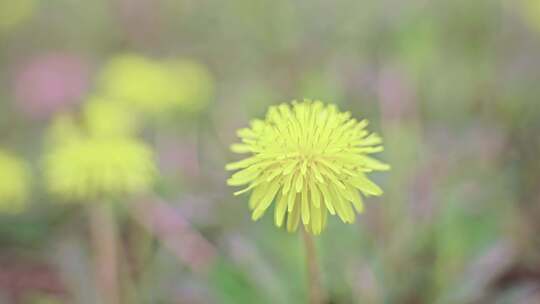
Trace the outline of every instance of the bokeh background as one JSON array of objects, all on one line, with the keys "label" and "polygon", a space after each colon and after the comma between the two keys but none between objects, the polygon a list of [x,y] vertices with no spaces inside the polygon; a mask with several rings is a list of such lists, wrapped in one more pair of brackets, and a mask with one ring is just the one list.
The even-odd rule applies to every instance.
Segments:
[{"label": "bokeh background", "polygon": [[[262,117],[269,105],[302,98],[322,99],[371,122],[370,128],[385,138],[385,152],[377,157],[392,165],[393,171],[372,175],[385,191],[384,197],[367,199],[366,210],[354,225],[344,225],[334,217],[316,243],[329,303],[540,303],[540,0],[382,0],[378,1],[354,0],[109,0],[0,0],[0,150],[12,159],[0,171],[0,304],[111,303],[110,291],[122,303],[305,303],[307,298],[303,247],[300,236],[275,228],[270,215],[255,223],[250,220],[246,196],[234,197],[226,182],[225,163],[238,159],[228,148],[236,139],[236,129],[246,126],[251,118]],[[145,193],[73,200],[51,193],[46,157],[62,144],[55,136],[71,128],[56,128],[66,117],[101,134],[125,129],[122,123],[131,119],[129,136],[153,151],[158,173]],[[92,217],[99,205],[111,204],[109,216]],[[102,290],[110,275],[117,286]],[[103,242],[94,239],[101,226]],[[120,112],[106,106],[123,104]],[[96,101],[103,107],[91,110]],[[113,272],[107,262],[115,261]]]}]

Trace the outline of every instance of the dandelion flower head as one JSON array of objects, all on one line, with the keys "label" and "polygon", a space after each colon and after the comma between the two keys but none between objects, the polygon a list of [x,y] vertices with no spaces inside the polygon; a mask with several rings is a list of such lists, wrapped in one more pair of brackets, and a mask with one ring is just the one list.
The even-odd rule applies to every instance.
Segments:
[{"label": "dandelion flower head", "polygon": [[239,170],[228,181],[229,186],[248,186],[234,194],[237,195],[251,191],[249,202],[253,220],[259,220],[274,201],[274,222],[280,228],[285,222],[288,232],[296,231],[301,221],[307,231],[316,235],[320,234],[326,226],[328,213],[339,216],[344,223],[354,223],[356,215],[355,210],[360,214],[363,210],[362,196],[380,196],[383,192],[378,186],[367,178],[369,172],[389,170],[389,166],[369,156],[370,154],[383,151],[382,141],[381,137],[366,130],[368,120],[356,121],[349,112],[340,112],[336,106],[325,104],[319,101],[307,101],[270,107],[264,120],[253,120],[249,128],[239,129],[238,134],[242,142],[231,147],[233,152],[248,154],[247,158],[227,165],[226,170]]},{"label": "dandelion flower head", "polygon": [[518,1],[518,5],[521,10],[524,19],[530,27],[534,30],[540,31],[540,1],[534,0],[522,0]]},{"label": "dandelion flower head", "polygon": [[[44,160],[45,174],[48,189],[51,193],[70,201],[87,201],[110,198],[126,195],[142,194],[148,191],[153,184],[156,173],[153,151],[143,142],[131,135],[130,120],[121,115],[115,120],[113,114],[117,112],[114,107],[110,108],[101,102],[89,104],[84,114],[86,124],[78,125],[72,117],[60,117],[54,122],[49,131],[49,150]],[[105,118],[111,119],[117,122],[116,126],[110,120],[93,117],[98,114],[103,114]]]},{"label": "dandelion flower head", "polygon": [[138,130],[138,120],[135,113],[131,111],[124,105],[115,101],[100,97],[93,97],[87,102],[84,113],[84,121],[89,135],[95,137],[115,137],[132,136]]},{"label": "dandelion flower head", "polygon": [[113,198],[118,196],[145,193],[151,187],[155,174],[155,169],[152,152],[148,147],[134,139],[97,139],[89,138],[57,147],[47,156],[45,166],[47,185],[50,192],[62,197],[67,200],[78,201],[86,201],[105,198]]},{"label": "dandelion flower head", "polygon": [[191,113],[199,111],[205,107],[212,93],[212,81],[209,73],[203,66],[191,61],[170,60],[156,60],[133,54],[126,54],[115,57],[104,67],[101,77],[101,85],[105,95],[126,103],[144,113],[159,114],[177,110],[186,111]]},{"label": "dandelion flower head", "polygon": [[185,60],[173,60],[165,64],[171,68],[171,76],[175,84],[176,92],[176,99],[178,107],[183,111],[187,113],[194,113],[199,112],[207,106],[214,92],[213,83],[213,78],[207,69],[202,65],[193,61]]},{"label": "dandelion flower head", "polygon": [[118,138],[133,137],[138,130],[139,124],[138,118],[133,111],[129,111],[127,107],[113,100],[106,99],[101,97],[92,97],[86,101],[81,117],[64,113],[57,116],[53,121],[47,132],[48,145],[52,146],[58,144],[62,144],[76,140],[80,140],[86,137],[92,138],[111,139]]},{"label": "dandelion flower head", "polygon": [[19,0],[17,1],[0,1],[0,32],[3,30],[8,30],[13,28],[30,19],[36,10],[38,4],[37,4],[35,0]]},{"label": "dandelion flower head", "polygon": [[29,191],[30,173],[26,163],[21,160],[10,153],[4,151],[0,151],[0,180],[2,181],[0,184],[0,212],[7,213],[18,213],[24,210]]}]

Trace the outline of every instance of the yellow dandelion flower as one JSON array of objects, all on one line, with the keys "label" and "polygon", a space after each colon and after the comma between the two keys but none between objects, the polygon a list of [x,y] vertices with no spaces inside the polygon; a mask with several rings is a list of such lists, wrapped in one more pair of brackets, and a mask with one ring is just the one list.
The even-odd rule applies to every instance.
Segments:
[{"label": "yellow dandelion flower", "polygon": [[131,194],[143,193],[149,190],[156,175],[156,171],[153,152],[148,146],[132,137],[135,129],[133,116],[119,104],[98,98],[93,98],[87,104],[83,112],[83,120],[75,121],[72,116],[60,116],[52,124],[48,132],[48,138],[49,150],[44,160],[45,174],[48,190],[52,193],[62,197],[67,200],[80,201],[85,201]]},{"label": "yellow dandelion flower", "polygon": [[520,8],[523,16],[528,25],[535,30],[540,31],[540,1],[536,0],[523,0],[518,2],[519,8]]},{"label": "yellow dandelion flower", "polygon": [[123,102],[145,113],[160,114],[176,110],[182,110],[192,113],[204,109],[212,93],[212,82],[209,72],[201,65],[188,61],[159,61],[132,54],[116,56],[104,68],[101,77],[101,85],[105,95]]},{"label": "yellow dandelion flower", "polygon": [[36,10],[37,4],[35,0],[20,0],[16,1],[0,1],[0,30],[5,30],[10,29],[24,22],[30,18]]},{"label": "yellow dandelion flower", "polygon": [[178,60],[174,61],[164,63],[170,68],[171,77],[175,85],[175,98],[178,108],[183,111],[189,113],[197,113],[204,109],[208,104],[214,92],[213,83],[213,78],[207,69],[202,65],[192,61],[182,60]]},{"label": "yellow dandelion flower", "polygon": [[48,130],[46,136],[46,140],[50,146],[69,143],[81,139],[84,135],[76,123],[72,116],[64,114],[55,118]]},{"label": "yellow dandelion flower", "polygon": [[57,145],[45,158],[45,178],[47,182],[47,187],[50,192],[67,200],[76,201],[89,201],[104,198],[108,198],[126,195],[146,193],[152,185],[156,172],[152,150],[142,143],[134,139],[125,138],[103,139],[86,138],[61,145]]},{"label": "yellow dandelion flower", "polygon": [[110,139],[128,137],[134,135],[137,130],[137,120],[135,114],[122,105],[117,102],[95,97],[88,100],[85,104],[82,114],[82,119],[76,121],[72,115],[64,114],[55,118],[47,133],[47,140],[50,145],[63,144],[83,139],[88,136],[95,138]]},{"label": "yellow dandelion flower", "polygon": [[113,100],[109,100],[104,98],[94,97],[87,101],[84,112],[86,127],[90,136],[102,138],[110,138],[128,136],[133,135],[137,129],[136,123],[137,123],[134,114],[121,104]]},{"label": "yellow dandelion flower", "polygon": [[147,58],[133,54],[127,54],[118,56],[112,59],[103,70],[101,77],[102,86],[106,95],[118,100],[128,102],[140,109],[147,112],[160,112],[166,109],[172,101],[173,97],[171,91],[174,86],[173,82],[168,76],[166,71],[157,63]]},{"label": "yellow dandelion flower", "polygon": [[366,130],[367,120],[356,121],[349,112],[340,112],[335,105],[326,105],[319,101],[307,101],[270,107],[265,119],[252,121],[250,127],[237,131],[242,143],[231,146],[233,152],[250,154],[248,158],[227,165],[226,170],[239,170],[227,181],[230,186],[248,185],[246,189],[234,193],[237,195],[251,191],[249,202],[253,220],[259,220],[274,201],[274,218],[276,226],[281,227],[286,218],[288,232],[295,232],[301,220],[307,232],[319,235],[326,225],[327,213],[336,214],[346,223],[353,223],[356,217],[353,208],[359,213],[363,211],[363,202],[360,193],[366,196],[379,196],[384,192],[366,176],[368,172],[388,170],[389,166],[369,156],[369,154],[383,151],[381,137]]},{"label": "yellow dandelion flower", "polygon": [[26,164],[16,157],[4,151],[0,151],[0,211],[7,213],[18,213],[25,209],[25,204],[29,191],[29,183],[30,177],[29,170]]}]

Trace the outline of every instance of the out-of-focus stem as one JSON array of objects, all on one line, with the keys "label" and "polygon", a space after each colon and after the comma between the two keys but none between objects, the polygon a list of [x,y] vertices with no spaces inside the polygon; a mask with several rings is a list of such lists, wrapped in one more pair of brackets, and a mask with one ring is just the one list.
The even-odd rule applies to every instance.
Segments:
[{"label": "out-of-focus stem", "polygon": [[94,253],[96,276],[97,281],[96,285],[99,289],[101,296],[106,304],[116,304],[120,303],[119,290],[118,265],[117,230],[111,206],[107,203],[101,202],[96,202],[90,206],[89,211],[90,229],[92,246]]},{"label": "out-of-focus stem", "polygon": [[307,273],[309,296],[309,304],[323,304],[325,300],[325,293],[322,286],[321,281],[320,269],[318,263],[316,250],[314,241],[313,236],[302,229],[302,233],[304,241],[306,260]]}]

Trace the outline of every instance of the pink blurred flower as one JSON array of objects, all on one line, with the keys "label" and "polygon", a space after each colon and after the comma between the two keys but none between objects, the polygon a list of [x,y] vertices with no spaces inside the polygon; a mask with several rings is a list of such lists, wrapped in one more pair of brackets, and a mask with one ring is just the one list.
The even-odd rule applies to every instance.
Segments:
[{"label": "pink blurred flower", "polygon": [[72,54],[54,53],[39,55],[40,56],[31,59],[19,67],[15,76],[14,83],[14,92],[18,107],[27,114],[33,117],[47,117],[56,112],[67,109],[81,101],[81,97],[86,93],[88,86],[89,70],[87,64],[80,58]]}]

